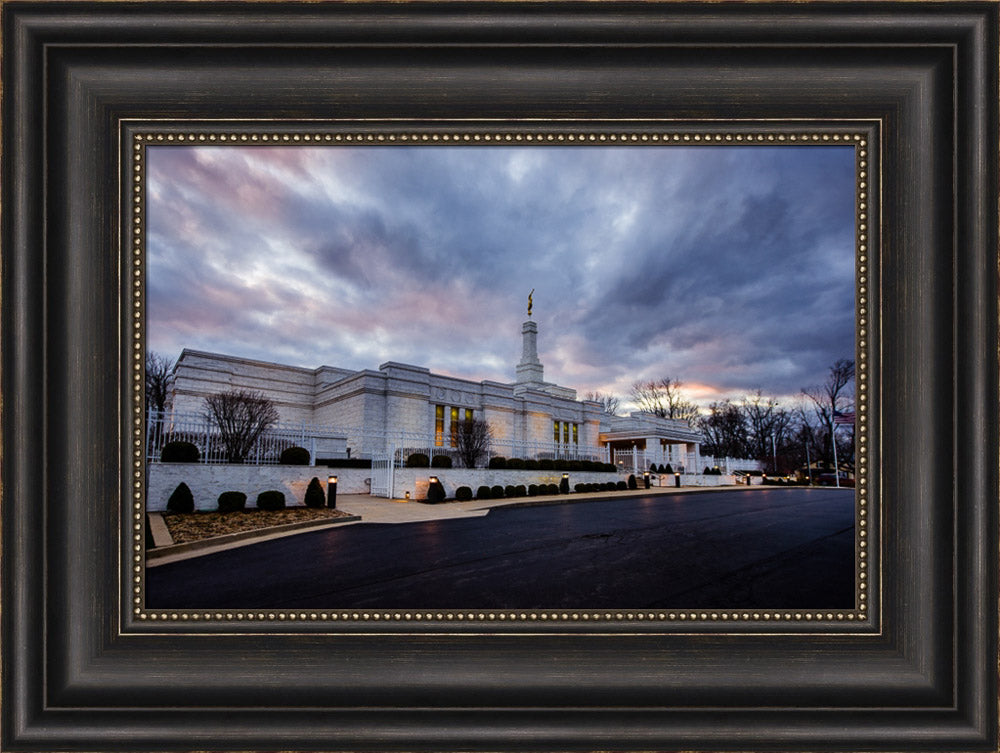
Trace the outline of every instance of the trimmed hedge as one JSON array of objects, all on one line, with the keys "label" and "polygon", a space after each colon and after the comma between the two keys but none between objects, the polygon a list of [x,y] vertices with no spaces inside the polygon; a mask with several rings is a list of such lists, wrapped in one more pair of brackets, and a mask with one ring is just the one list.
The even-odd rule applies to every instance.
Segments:
[{"label": "trimmed hedge", "polygon": [[189,487],[182,481],[175,489],[169,498],[167,504],[167,510],[176,513],[190,513],[194,512],[194,502],[192,493]]},{"label": "trimmed hedge", "polygon": [[503,486],[497,485],[493,485],[490,489],[491,498],[500,499],[505,496],[505,491]]},{"label": "trimmed hedge", "polygon": [[673,474],[674,472],[672,465],[668,463],[663,471],[664,473],[669,474]]},{"label": "trimmed hedge", "polygon": [[435,482],[431,482],[428,487],[427,496],[427,502],[435,503],[444,501],[446,495],[444,488],[440,481]]},{"label": "trimmed hedge", "polygon": [[527,490],[524,484],[520,484],[515,486],[515,496],[520,497],[527,496]]},{"label": "trimmed hedge", "polygon": [[629,490],[636,490],[638,487],[635,475],[634,474],[630,474],[627,481],[627,486]]},{"label": "trimmed hedge", "polygon": [[626,482],[621,480],[616,483],[616,489],[619,490],[627,490],[628,486]]},{"label": "trimmed hedge", "polygon": [[526,468],[525,461],[520,458],[508,458],[506,462],[506,468],[509,470],[523,470]]},{"label": "trimmed hedge", "polygon": [[506,485],[504,488],[504,496],[510,498],[516,496],[516,487],[513,485]]},{"label": "trimmed hedge", "polygon": [[534,459],[525,459],[524,462],[524,470],[539,470],[539,461]]},{"label": "trimmed hedge", "polygon": [[578,483],[573,486],[575,493],[581,493],[585,491],[585,487],[586,485],[582,483]]},{"label": "trimmed hedge", "polygon": [[161,462],[168,463],[191,463],[198,462],[200,457],[200,453],[196,445],[190,442],[184,441],[172,441],[165,444],[161,452]]},{"label": "trimmed hedge", "polygon": [[536,484],[528,484],[527,490],[528,496],[537,496],[539,493],[539,486]]},{"label": "trimmed hedge", "polygon": [[406,463],[406,467],[415,468],[425,468],[430,466],[430,460],[426,454],[422,453],[412,453],[407,458]]},{"label": "trimmed hedge", "polygon": [[503,470],[507,468],[507,462],[505,457],[496,456],[490,458],[488,465],[489,469],[499,470]]},{"label": "trimmed hedge", "polygon": [[260,493],[256,499],[256,506],[259,510],[268,511],[274,511],[286,508],[286,502],[284,493],[278,490],[269,490]]},{"label": "trimmed hedge", "polygon": [[467,486],[461,486],[456,489],[455,494],[455,499],[458,501],[468,501],[473,498],[473,494],[471,488]]},{"label": "trimmed hedge", "polygon": [[237,491],[225,491],[220,494],[217,501],[219,513],[228,513],[241,511],[245,511],[247,496],[245,493]]},{"label": "trimmed hedge", "polygon": [[552,483],[545,485],[545,494],[552,495],[556,495],[560,493],[559,485]]},{"label": "trimmed hedge", "polygon": [[431,467],[446,469],[452,468],[453,464],[452,458],[447,455],[435,455],[431,460]]},{"label": "trimmed hedge", "polygon": [[310,454],[308,450],[302,447],[294,446],[286,448],[282,451],[279,459],[279,463],[285,465],[309,465],[310,459]]},{"label": "trimmed hedge", "polygon": [[476,494],[476,499],[491,499],[491,491],[489,486],[482,485],[478,487]]},{"label": "trimmed hedge", "polygon": [[538,470],[555,470],[555,460],[548,458],[538,460]]},{"label": "trimmed hedge", "polygon": [[321,483],[317,477],[313,477],[310,481],[305,492],[304,501],[305,506],[309,508],[321,508],[325,506],[326,502],[326,497]]}]

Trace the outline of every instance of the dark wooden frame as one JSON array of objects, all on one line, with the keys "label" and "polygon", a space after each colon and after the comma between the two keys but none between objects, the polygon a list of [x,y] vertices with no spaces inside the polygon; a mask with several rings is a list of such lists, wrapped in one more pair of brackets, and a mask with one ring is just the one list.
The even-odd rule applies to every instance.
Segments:
[{"label": "dark wooden frame", "polygon": [[[998,7],[996,3],[636,4],[419,3],[395,4],[8,2],[3,5],[2,532],[2,746],[4,750],[997,750],[998,531],[997,136]],[[683,629],[610,621],[599,625],[363,624],[347,631],[288,622],[136,624],[124,606],[128,544],[120,540],[132,492],[130,291],[125,253],[119,249],[120,126],[125,119],[407,120],[416,126],[468,119],[551,122],[788,120],[877,122],[881,178],[881,249],[871,288],[878,301],[870,393],[872,492],[881,502],[882,565],[879,622],[839,631],[803,631],[791,623],[737,631],[717,623]]]}]

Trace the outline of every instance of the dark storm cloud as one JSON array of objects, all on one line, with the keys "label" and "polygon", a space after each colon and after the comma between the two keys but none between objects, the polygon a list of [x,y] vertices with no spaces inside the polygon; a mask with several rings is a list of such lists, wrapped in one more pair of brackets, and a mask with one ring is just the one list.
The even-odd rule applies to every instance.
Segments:
[{"label": "dark storm cloud", "polygon": [[184,346],[312,366],[374,367],[386,360],[406,361],[472,378],[513,379],[527,292],[533,288],[546,378],[572,387],[622,392],[634,379],[673,376],[702,387],[702,399],[756,389],[787,395],[821,380],[830,362],[853,355],[853,150],[849,147],[626,147],[153,148],[149,159],[149,332],[151,346],[176,354]]}]

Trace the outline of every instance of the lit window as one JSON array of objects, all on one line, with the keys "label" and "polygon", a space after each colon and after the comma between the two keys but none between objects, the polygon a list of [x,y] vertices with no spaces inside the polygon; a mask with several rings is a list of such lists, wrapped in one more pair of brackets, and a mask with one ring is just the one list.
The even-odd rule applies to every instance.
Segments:
[{"label": "lit window", "polygon": [[450,411],[451,431],[451,446],[456,447],[458,442],[459,422],[459,407],[452,407]]},{"label": "lit window", "polygon": [[579,439],[578,424],[574,423],[572,425],[572,440],[574,445],[579,445]]},{"label": "lit window", "polygon": [[563,422],[563,444],[569,444],[570,439],[569,438],[569,434],[570,428],[568,422]]},{"label": "lit window", "polygon": [[560,439],[560,421],[553,421],[553,439],[554,443],[558,444]]},{"label": "lit window", "polygon": [[443,446],[444,420],[444,405],[437,405],[435,408],[435,446]]},{"label": "lit window", "polygon": [[466,409],[465,412],[465,419],[464,419],[466,423],[470,423],[474,420],[473,415],[474,413],[472,409]]}]

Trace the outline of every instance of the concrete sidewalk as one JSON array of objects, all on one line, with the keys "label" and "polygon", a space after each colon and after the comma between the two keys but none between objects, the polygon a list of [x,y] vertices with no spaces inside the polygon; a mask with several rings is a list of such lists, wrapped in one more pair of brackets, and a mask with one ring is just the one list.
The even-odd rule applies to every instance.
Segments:
[{"label": "concrete sidewalk", "polygon": [[729,491],[768,488],[759,486],[670,487],[653,487],[649,489],[562,494],[456,502],[452,501],[434,504],[413,500],[389,499],[362,495],[338,495],[336,508],[363,518],[354,525],[369,523],[398,524],[485,516],[490,509],[515,505],[526,506],[554,504],[569,504],[591,500],[604,500],[639,496],[708,493],[715,491]]}]

